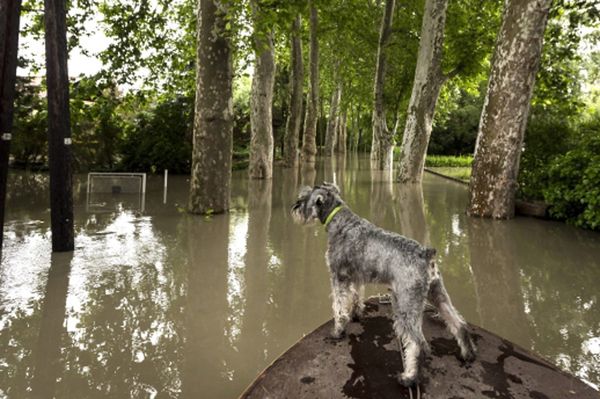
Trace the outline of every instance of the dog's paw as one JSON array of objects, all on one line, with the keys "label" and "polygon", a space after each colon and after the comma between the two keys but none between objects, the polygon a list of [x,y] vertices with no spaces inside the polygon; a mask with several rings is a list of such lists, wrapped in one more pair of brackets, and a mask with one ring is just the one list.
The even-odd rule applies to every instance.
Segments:
[{"label": "dog's paw", "polygon": [[330,334],[330,338],[334,340],[339,340],[343,339],[346,335],[345,331],[343,329],[333,328]]},{"label": "dog's paw", "polygon": [[474,348],[470,347],[467,351],[461,351],[461,359],[466,363],[472,363],[476,358],[476,352]]},{"label": "dog's paw", "polygon": [[419,381],[418,375],[416,376],[409,377],[407,376],[403,373],[399,373],[397,377],[399,383],[405,387],[409,388],[418,385]]},{"label": "dog's paw", "polygon": [[360,322],[364,317],[364,316],[365,311],[363,307],[354,309],[352,315],[352,321],[355,322]]}]

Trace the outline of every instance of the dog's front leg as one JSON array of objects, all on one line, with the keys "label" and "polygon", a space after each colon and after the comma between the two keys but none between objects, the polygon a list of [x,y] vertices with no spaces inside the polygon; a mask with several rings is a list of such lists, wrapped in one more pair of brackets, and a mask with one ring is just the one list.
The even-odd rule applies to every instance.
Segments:
[{"label": "dog's front leg", "polygon": [[332,303],[334,319],[334,327],[331,334],[332,338],[337,339],[342,338],[345,332],[345,328],[351,318],[353,307],[353,294],[350,289],[350,283],[347,281],[340,280],[337,275],[332,274],[331,278],[332,292]]},{"label": "dog's front leg", "polygon": [[365,288],[363,282],[354,282],[350,287],[353,297],[352,313],[352,317],[354,321],[359,321],[364,315],[364,311],[365,307],[364,300]]}]

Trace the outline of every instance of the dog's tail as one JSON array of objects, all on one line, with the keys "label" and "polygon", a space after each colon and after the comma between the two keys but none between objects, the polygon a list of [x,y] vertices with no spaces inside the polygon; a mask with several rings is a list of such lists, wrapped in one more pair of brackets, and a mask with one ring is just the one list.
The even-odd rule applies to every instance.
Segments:
[{"label": "dog's tail", "polygon": [[471,336],[468,331],[466,322],[454,307],[444,286],[443,281],[435,263],[431,262],[431,272],[430,276],[432,279],[430,285],[428,296],[429,301],[436,307],[441,317],[445,322],[448,329],[458,342],[461,350],[461,357],[466,361],[472,361],[475,356],[476,349]]}]

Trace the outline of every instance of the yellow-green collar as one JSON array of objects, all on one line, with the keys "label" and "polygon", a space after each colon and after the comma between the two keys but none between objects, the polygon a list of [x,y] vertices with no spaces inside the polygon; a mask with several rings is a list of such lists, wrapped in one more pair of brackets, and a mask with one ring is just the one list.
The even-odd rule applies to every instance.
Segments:
[{"label": "yellow-green collar", "polygon": [[339,205],[331,211],[331,212],[326,219],[324,223],[324,227],[326,228],[336,214],[344,207],[343,205]]}]

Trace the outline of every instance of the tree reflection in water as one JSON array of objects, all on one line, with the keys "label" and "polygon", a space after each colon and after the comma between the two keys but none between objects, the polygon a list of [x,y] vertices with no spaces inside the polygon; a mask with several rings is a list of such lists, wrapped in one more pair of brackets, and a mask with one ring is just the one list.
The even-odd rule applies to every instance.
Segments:
[{"label": "tree reflection in water", "polygon": [[252,304],[245,308],[241,326],[238,350],[246,361],[247,367],[242,370],[238,370],[243,379],[249,380],[260,371],[262,366],[266,362],[264,349],[266,345],[265,324],[270,290],[269,277],[269,268],[271,261],[271,256],[268,239],[271,215],[272,189],[272,179],[260,180],[250,179],[248,186],[248,228],[244,274],[246,282],[244,296],[247,304]]},{"label": "tree reflection in water", "polygon": [[225,396],[226,391],[233,395],[230,379],[228,373],[234,371],[229,369],[228,361],[233,354],[226,332],[227,316],[228,316],[227,285],[229,230],[229,214],[215,216],[206,221],[202,217],[186,216],[186,236],[188,256],[187,291],[184,307],[184,341],[182,383],[182,398],[214,397]]},{"label": "tree reflection in water", "polygon": [[518,256],[516,253],[515,242],[510,235],[510,227],[507,221],[497,221],[486,219],[468,218],[469,247],[472,273],[478,302],[479,323],[486,328],[495,332],[499,335],[527,347],[531,345],[530,321],[525,312],[520,282]]},{"label": "tree reflection in water", "polygon": [[59,377],[63,368],[60,357],[61,347],[61,339],[66,333],[64,326],[66,303],[69,281],[69,276],[73,255],[70,251],[66,253],[52,253],[51,262],[41,313],[41,318],[36,348],[33,356],[35,360],[31,393],[33,398],[54,398],[57,377]]},{"label": "tree reflection in water", "polygon": [[[195,397],[234,397],[275,357],[331,316],[328,275],[324,259],[326,240],[322,226],[303,227],[293,224],[289,211],[301,185],[335,179],[352,210],[384,227],[438,248],[438,262],[453,301],[466,318],[537,352],[597,385],[600,381],[600,313],[597,288],[600,277],[600,236],[561,224],[525,218],[495,222],[468,218],[465,214],[466,188],[426,174],[422,187],[401,185],[370,169],[369,159],[349,154],[346,159],[332,158],[311,168],[275,169],[273,182],[249,182],[245,171],[233,173],[232,212],[207,218],[187,215],[179,204],[185,204],[189,187],[185,177],[170,177],[168,203],[162,204],[162,180],[149,178],[146,215],[127,208],[106,213],[85,213],[85,196],[79,197],[76,209],[77,248],[71,259],[50,256],[46,204],[11,193],[0,281],[0,396],[20,398],[52,396],[64,398]],[[44,199],[44,190],[34,185],[47,183],[43,177],[18,179],[16,187]]]}]

